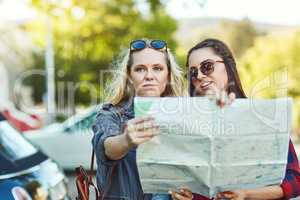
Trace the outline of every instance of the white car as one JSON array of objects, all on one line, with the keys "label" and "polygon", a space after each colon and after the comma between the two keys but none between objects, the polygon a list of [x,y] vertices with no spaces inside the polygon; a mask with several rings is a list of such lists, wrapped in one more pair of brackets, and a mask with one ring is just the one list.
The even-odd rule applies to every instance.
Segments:
[{"label": "white car", "polygon": [[90,162],[92,151],[92,145],[91,141],[93,136],[93,133],[91,129],[91,125],[95,120],[97,112],[97,107],[93,107],[85,114],[78,114],[68,119],[62,123],[55,123],[38,130],[24,132],[25,137],[27,137],[33,143],[38,146],[52,158],[60,164],[64,169],[69,170],[73,170],[80,165],[84,166],[88,170],[90,166]]}]

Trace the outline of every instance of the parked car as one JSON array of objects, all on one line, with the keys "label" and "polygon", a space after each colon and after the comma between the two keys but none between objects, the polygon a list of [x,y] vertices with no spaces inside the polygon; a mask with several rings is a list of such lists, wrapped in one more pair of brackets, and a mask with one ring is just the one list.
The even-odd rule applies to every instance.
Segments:
[{"label": "parked car", "polygon": [[1,199],[10,200],[33,200],[37,199],[42,200],[66,200],[70,199],[67,193],[67,180],[64,174],[55,162],[52,160],[45,154],[33,145],[18,132],[6,119],[1,113],[0,115],[0,189],[0,195]]},{"label": "parked car", "polygon": [[56,161],[66,170],[73,170],[80,165],[84,166],[85,168],[89,168],[92,151],[92,146],[91,142],[93,135],[91,128],[91,126],[95,119],[97,111],[97,107],[92,107],[84,114],[77,114],[71,117],[62,123],[55,123],[38,130],[35,130],[24,132],[25,137],[26,137],[35,144],[37,145],[52,158]]},{"label": "parked car", "polygon": [[0,113],[5,117],[8,122],[16,129],[21,132],[31,130],[35,130],[41,128],[42,123],[40,118],[36,115],[31,115],[23,112],[13,107],[11,107],[9,108],[3,109],[2,108]]}]

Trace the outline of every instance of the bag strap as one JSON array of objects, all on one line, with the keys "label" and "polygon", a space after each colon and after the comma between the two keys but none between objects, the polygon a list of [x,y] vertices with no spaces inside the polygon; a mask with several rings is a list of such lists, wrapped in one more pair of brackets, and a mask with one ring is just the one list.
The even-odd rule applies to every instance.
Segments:
[{"label": "bag strap", "polygon": [[93,148],[91,159],[90,168],[90,172],[93,172],[94,170],[94,164],[95,152]]},{"label": "bag strap", "polygon": [[[112,177],[114,173],[116,166],[116,164],[113,164],[111,171],[111,174],[109,175],[108,184],[106,190],[105,189],[102,195],[100,191],[97,187],[96,187],[92,181],[93,174],[94,168],[95,152],[94,147],[92,151],[92,152],[90,168],[90,172],[88,176],[90,180],[89,180],[92,184],[95,189],[96,193],[97,200],[99,199],[100,200],[104,200],[104,198],[110,187],[112,181]],[[119,113],[117,113],[121,120],[122,120],[122,118]]]},{"label": "bag strap", "polygon": [[88,179],[89,185],[90,185],[94,188],[95,194],[97,200],[100,198],[101,198],[101,194],[98,189],[96,185],[94,183],[92,179],[93,178],[94,168],[95,152],[93,148],[92,153],[90,167],[90,171],[88,173],[88,177],[89,181]]},{"label": "bag strap", "polygon": [[93,148],[92,154],[90,167],[90,171],[88,175],[90,185],[92,185],[92,186],[95,190],[97,200],[99,199],[100,200],[104,200],[104,198],[110,187],[112,180],[113,175],[115,170],[116,165],[115,163],[112,167],[111,174],[109,176],[108,184],[106,189],[101,195],[101,193],[94,184],[92,180],[94,168],[95,152]]}]

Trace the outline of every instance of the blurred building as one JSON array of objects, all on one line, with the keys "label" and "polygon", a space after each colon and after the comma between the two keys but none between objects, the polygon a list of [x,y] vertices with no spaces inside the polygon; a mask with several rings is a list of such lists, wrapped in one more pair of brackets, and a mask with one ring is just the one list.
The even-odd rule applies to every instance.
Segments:
[{"label": "blurred building", "polygon": [[0,109],[9,105],[10,103],[9,97],[8,80],[8,76],[7,71],[3,64],[0,60],[0,83],[1,87],[0,94]]},{"label": "blurred building", "polygon": [[[18,103],[16,97],[18,96],[23,97],[27,96],[27,98],[31,96],[25,93],[31,92],[27,89],[21,90],[24,94],[14,94],[17,80],[21,78],[23,72],[31,65],[32,61],[32,53],[34,49],[30,39],[25,32],[15,24],[12,24],[12,22],[0,22],[0,64],[1,70],[0,68],[1,83],[5,84],[5,89],[0,93],[5,95],[0,98],[5,98],[7,103],[8,97],[12,103],[13,102]],[[30,102],[29,98],[24,101]]]},{"label": "blurred building", "polygon": [[1,88],[0,93],[0,112],[4,115],[21,131],[40,127],[40,121],[37,116],[22,112],[22,107],[20,103],[27,106],[33,106],[33,102],[31,96],[31,88],[27,87],[22,84],[22,77],[32,63],[33,62],[32,53],[36,50],[30,38],[21,25],[29,18],[24,17],[26,12],[21,10],[25,8],[17,6],[13,13],[10,15],[11,10],[10,7],[14,6],[14,1],[0,0],[0,84]]},{"label": "blurred building", "polygon": [[0,68],[1,85],[5,83],[5,87],[4,91],[0,91],[1,97],[0,102],[5,103],[3,101],[12,103],[16,104],[19,108],[19,100],[21,99],[28,105],[32,104],[31,97],[31,88],[26,87],[23,85],[17,92],[15,89],[17,80],[21,80],[20,79],[22,75],[28,68],[32,63],[32,52],[36,50],[29,36],[23,27],[24,23],[34,18],[35,14],[28,6],[28,1],[10,0],[0,0],[0,64]]}]

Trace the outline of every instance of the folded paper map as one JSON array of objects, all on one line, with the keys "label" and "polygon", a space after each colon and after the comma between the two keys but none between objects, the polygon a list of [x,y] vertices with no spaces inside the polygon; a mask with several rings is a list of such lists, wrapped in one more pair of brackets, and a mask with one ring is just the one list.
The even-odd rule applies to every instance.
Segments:
[{"label": "folded paper map", "polygon": [[212,197],[218,192],[246,188],[252,188],[276,184],[280,184],[285,174],[289,141],[289,136],[291,129],[291,99],[285,98],[266,100],[240,99],[235,100],[233,104],[224,108],[218,107],[214,102],[202,97],[182,97],[150,98],[136,97],[134,104],[135,117],[152,115],[160,126],[160,134],[151,140],[139,146],[137,152],[137,163],[142,186],[145,193],[167,193],[170,188],[176,189],[181,186],[188,186],[193,192]]}]

